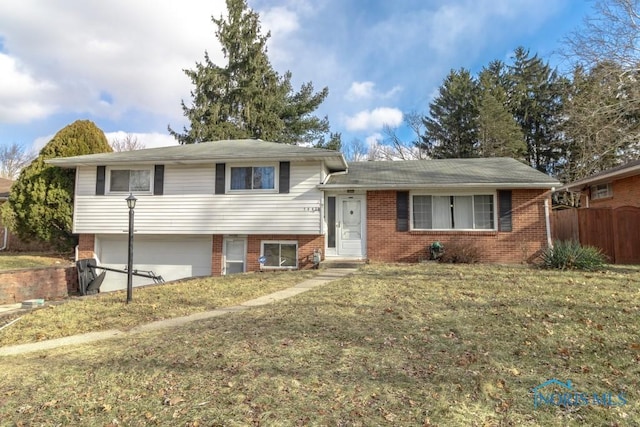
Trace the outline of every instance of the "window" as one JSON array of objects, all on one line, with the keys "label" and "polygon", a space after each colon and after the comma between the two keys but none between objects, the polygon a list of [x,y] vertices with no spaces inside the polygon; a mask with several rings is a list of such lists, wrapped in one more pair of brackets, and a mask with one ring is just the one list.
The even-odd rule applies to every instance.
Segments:
[{"label": "window", "polygon": [[297,268],[297,252],[298,246],[297,241],[263,241],[261,244],[261,254],[264,258],[263,266],[269,268]]},{"label": "window", "polygon": [[614,196],[613,195],[611,184],[600,184],[591,186],[591,199],[594,200],[610,197]]},{"label": "window", "polygon": [[414,195],[412,199],[412,209],[413,229],[438,230],[463,229],[494,229],[494,195],[439,196],[431,195]]},{"label": "window", "polygon": [[121,170],[113,169],[110,172],[110,179],[109,192],[151,192],[151,169],[143,169],[131,170],[125,169]]},{"label": "window", "polygon": [[231,177],[230,190],[275,190],[275,166],[261,166],[259,167],[231,167]]}]

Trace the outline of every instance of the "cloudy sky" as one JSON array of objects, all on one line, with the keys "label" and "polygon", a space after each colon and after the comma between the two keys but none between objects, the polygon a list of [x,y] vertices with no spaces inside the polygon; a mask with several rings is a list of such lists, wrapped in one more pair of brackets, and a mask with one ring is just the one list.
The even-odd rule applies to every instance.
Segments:
[{"label": "cloudy sky", "polygon": [[[43,146],[58,130],[78,119],[92,119],[110,138],[132,134],[148,147],[176,144],[167,131],[167,124],[178,130],[186,125],[179,102],[190,103],[191,85],[182,70],[202,60],[206,49],[214,61],[223,64],[223,57],[214,35],[215,27],[210,18],[226,13],[224,0],[82,0],[11,0],[0,2],[0,146],[15,143],[37,148]],[[281,73],[291,70],[295,86],[311,80],[316,88],[329,87],[329,96],[317,114],[329,117],[332,131],[342,132],[343,142],[376,140],[385,124],[399,127],[406,112],[424,113],[445,76],[452,69],[463,67],[476,72],[494,58],[508,61],[513,50],[520,45],[550,61],[553,66],[562,66],[555,54],[565,36],[575,29],[590,10],[590,2],[579,0],[248,0],[249,6],[260,13],[263,32],[270,31],[269,56],[275,69]]]}]

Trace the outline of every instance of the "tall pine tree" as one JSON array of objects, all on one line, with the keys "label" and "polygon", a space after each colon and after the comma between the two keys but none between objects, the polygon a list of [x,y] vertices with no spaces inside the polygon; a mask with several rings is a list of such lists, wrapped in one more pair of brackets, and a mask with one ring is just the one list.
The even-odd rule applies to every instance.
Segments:
[{"label": "tall pine tree", "polygon": [[211,140],[245,138],[257,138],[276,142],[289,143],[303,142],[324,145],[327,138],[335,146],[339,146],[340,134],[329,134],[329,123],[327,117],[319,118],[312,114],[328,95],[328,87],[316,93],[311,82],[305,83],[296,93],[292,88],[290,71],[281,76],[274,70],[267,55],[266,43],[271,34],[261,35],[259,15],[248,7],[246,0],[226,0],[228,14],[226,18],[211,19],[217,27],[216,36],[220,43],[227,63],[223,66],[216,65],[205,51],[204,63],[196,63],[196,68],[185,72],[195,87],[191,92],[193,105],[189,106],[182,102],[183,111],[191,126],[178,133],[169,126],[169,132],[182,144],[196,143]]},{"label": "tall pine tree", "polygon": [[478,106],[479,114],[478,120],[479,132],[479,147],[478,152],[481,157],[510,157],[524,161],[527,149],[522,131],[515,119],[507,107],[508,103],[507,86],[508,82],[504,65],[501,61],[494,61],[481,71],[479,78],[480,97]]},{"label": "tall pine tree", "polygon": [[439,95],[430,104],[428,117],[424,117],[425,132],[419,144],[421,150],[434,158],[462,158],[477,157],[478,127],[478,110],[477,106],[479,91],[477,83],[467,69],[451,70],[439,90]]},{"label": "tall pine tree", "polygon": [[521,128],[527,145],[527,162],[533,167],[545,173],[554,174],[562,155],[560,136],[558,126],[561,120],[562,94],[566,81],[558,76],[556,71],[552,70],[548,64],[543,62],[537,55],[531,56],[528,50],[520,47],[514,51],[514,62],[509,68],[510,87],[508,92],[510,109]]}]

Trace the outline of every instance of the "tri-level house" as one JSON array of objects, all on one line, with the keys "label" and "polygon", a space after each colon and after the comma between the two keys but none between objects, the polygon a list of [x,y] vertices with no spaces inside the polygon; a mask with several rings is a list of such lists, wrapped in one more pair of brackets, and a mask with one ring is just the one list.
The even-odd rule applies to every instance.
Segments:
[{"label": "tri-level house", "polygon": [[[78,258],[96,258],[101,265],[122,268],[127,262],[128,209],[124,199],[132,192],[138,200],[135,210],[134,269],[153,271],[168,280],[194,276],[217,275],[264,270],[312,268],[315,253],[324,258],[412,262],[425,258],[432,242],[467,241],[479,245],[486,262],[522,262],[546,246],[549,233],[545,207],[550,188],[560,184],[553,179],[513,159],[500,158],[347,163],[340,152],[253,140],[232,140],[123,152],[97,154],[48,160],[51,165],[76,169],[76,180],[73,231],[79,235]],[[126,280],[115,273],[108,273],[102,291],[124,288]],[[133,285],[144,283],[137,278]]]}]

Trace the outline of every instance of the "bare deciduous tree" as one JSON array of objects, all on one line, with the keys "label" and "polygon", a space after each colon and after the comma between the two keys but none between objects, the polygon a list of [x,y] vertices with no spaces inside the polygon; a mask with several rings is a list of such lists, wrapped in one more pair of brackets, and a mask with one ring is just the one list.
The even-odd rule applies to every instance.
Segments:
[{"label": "bare deciduous tree", "polygon": [[25,149],[25,147],[14,142],[13,144],[0,147],[0,177],[11,179],[16,179],[18,176],[22,168],[28,165],[36,156],[32,151]]},{"label": "bare deciduous tree", "polygon": [[566,180],[577,179],[639,157],[638,142],[640,135],[640,30],[640,0],[599,0],[595,3],[593,15],[585,19],[582,26],[565,39],[563,55],[575,64],[572,93],[568,94],[565,108],[566,122],[563,130],[569,141],[563,175]]},{"label": "bare deciduous tree", "polygon": [[355,138],[349,143],[344,145],[343,149],[343,153],[347,161],[352,162],[360,161],[364,161],[369,159],[369,151],[367,146],[362,140]]},{"label": "bare deciduous tree", "polygon": [[422,116],[416,112],[404,113],[404,120],[405,126],[411,130],[411,136],[412,140],[406,141],[399,137],[397,133],[397,129],[393,129],[388,126],[383,127],[384,139],[384,146],[382,152],[386,158],[385,160],[411,160],[429,158],[429,154],[424,151],[420,142],[425,129],[424,122]]},{"label": "bare deciduous tree", "polygon": [[562,53],[587,70],[599,63],[606,62],[612,62],[620,65],[623,69],[632,70],[638,69],[640,56],[640,0],[600,0],[595,3],[594,9],[595,13],[584,20],[583,25],[564,40],[566,47]]},{"label": "bare deciduous tree", "polygon": [[145,144],[138,140],[137,136],[128,133],[122,138],[115,138],[111,143],[113,150],[117,152],[130,151],[138,150],[146,148]]}]

